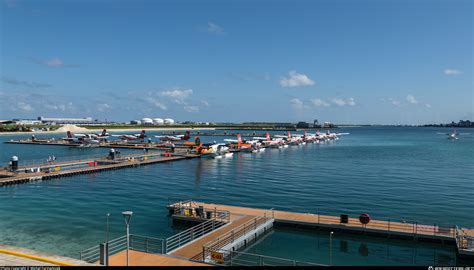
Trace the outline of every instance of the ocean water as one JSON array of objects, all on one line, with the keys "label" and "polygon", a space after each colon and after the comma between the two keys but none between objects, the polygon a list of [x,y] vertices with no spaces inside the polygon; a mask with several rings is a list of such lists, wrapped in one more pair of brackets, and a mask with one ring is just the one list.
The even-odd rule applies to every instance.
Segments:
[{"label": "ocean water", "polygon": [[[190,198],[207,202],[244,206],[338,215],[343,214],[357,216],[361,213],[369,213],[372,218],[411,221],[428,224],[458,225],[474,229],[474,131],[458,129],[462,134],[459,140],[453,141],[438,133],[448,133],[449,129],[429,128],[363,128],[338,129],[350,134],[333,143],[324,145],[309,144],[281,149],[267,149],[264,153],[250,154],[237,154],[226,160],[194,159],[57,179],[0,188],[0,243],[25,247],[77,258],[80,251],[105,240],[106,213],[110,213],[110,237],[123,236],[125,228],[120,212],[128,209],[134,212],[131,225],[131,233],[163,238],[170,236],[178,230],[172,226],[165,207],[170,197]],[[54,154],[60,160],[73,156],[105,155],[109,149],[81,149],[55,146],[15,145],[0,143],[0,162],[6,164],[12,155],[17,155],[21,161],[46,158]],[[366,260],[357,256],[347,256],[349,263],[365,265],[371,262],[397,265],[390,260],[378,259]],[[289,232],[275,231],[272,242],[277,243]],[[0,136],[0,142],[28,136]],[[281,257],[275,245],[264,249]],[[201,137],[206,141],[222,141],[223,137]],[[310,240],[315,237],[302,233],[299,238]],[[299,256],[286,252],[286,259]],[[432,260],[419,257],[418,261]]]}]

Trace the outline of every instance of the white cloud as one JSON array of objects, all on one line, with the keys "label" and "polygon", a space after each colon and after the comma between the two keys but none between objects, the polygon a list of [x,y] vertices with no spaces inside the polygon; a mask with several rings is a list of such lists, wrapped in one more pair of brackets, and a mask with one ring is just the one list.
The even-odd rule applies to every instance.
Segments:
[{"label": "white cloud", "polygon": [[97,110],[100,112],[105,112],[110,111],[111,107],[110,105],[106,103],[101,103],[103,104],[98,104],[97,106]]},{"label": "white cloud", "polygon": [[320,99],[311,99],[311,102],[314,106],[319,107],[329,107],[330,105],[330,104]]},{"label": "white cloud", "polygon": [[202,100],[201,102],[205,107],[209,107],[210,106],[209,102],[205,101],[207,100]]},{"label": "white cloud", "polygon": [[390,99],[391,104],[397,107],[399,107],[401,104],[401,102],[396,100]]},{"label": "white cloud", "polygon": [[297,109],[302,109],[304,106],[303,102],[299,99],[298,98],[294,98],[290,100],[290,104],[293,105],[291,106]]},{"label": "white cloud", "polygon": [[418,104],[418,102],[414,96],[412,95],[407,95],[406,99],[409,103],[414,104]]},{"label": "white cloud", "polygon": [[456,69],[445,69],[444,72],[444,74],[449,76],[453,76],[461,74],[461,71]]},{"label": "white cloud", "polygon": [[56,58],[46,61],[45,62],[46,65],[52,67],[60,67],[64,66],[64,63],[59,58]]},{"label": "white cloud", "polygon": [[193,94],[193,90],[192,89],[188,89],[184,90],[175,89],[173,90],[164,91],[160,92],[160,94],[161,96],[166,97],[173,98],[176,103],[178,104],[182,104],[186,105],[185,99],[192,95]]},{"label": "white cloud", "polygon": [[56,57],[57,58],[55,58],[48,60],[42,60],[34,58],[30,58],[31,61],[37,64],[42,65],[49,67],[55,68],[74,67],[78,67],[79,65],[70,64],[66,64],[60,59]]},{"label": "white cloud", "polygon": [[433,107],[429,104],[426,104],[424,105],[428,108],[429,108]]},{"label": "white cloud", "polygon": [[333,98],[332,101],[335,104],[339,106],[355,106],[356,104],[356,103],[353,97],[345,99],[339,98]]},{"label": "white cloud", "polygon": [[208,22],[207,29],[206,27],[207,32],[215,34],[223,34],[225,33],[223,28],[219,26],[212,22]]},{"label": "white cloud", "polygon": [[355,106],[356,104],[354,98],[350,97],[352,98],[350,98],[346,100],[346,104],[350,106]]},{"label": "white cloud", "polygon": [[162,110],[167,110],[167,106],[159,100],[155,98],[151,97],[146,97],[145,100],[149,103],[158,108]]},{"label": "white cloud", "polygon": [[283,87],[293,87],[310,86],[315,84],[316,83],[312,80],[306,75],[297,73],[296,71],[289,71],[288,75],[290,76],[286,77],[282,77],[280,81],[280,85]]},{"label": "white cloud", "polygon": [[17,103],[17,108],[22,111],[27,112],[35,111],[34,110],[34,109],[31,105],[21,101]]},{"label": "white cloud", "polygon": [[199,107],[197,106],[184,106],[184,110],[188,112],[199,112]]}]

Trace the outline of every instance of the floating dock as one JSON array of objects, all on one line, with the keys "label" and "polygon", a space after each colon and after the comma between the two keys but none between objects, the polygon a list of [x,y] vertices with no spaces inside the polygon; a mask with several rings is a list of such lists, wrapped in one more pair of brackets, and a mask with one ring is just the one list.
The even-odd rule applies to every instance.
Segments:
[{"label": "floating dock", "polygon": [[[86,144],[74,143],[64,140],[35,140],[28,139],[24,140],[19,140],[5,141],[4,143],[8,144],[41,145],[57,146],[76,147],[92,147],[111,148],[115,148],[136,149],[141,150],[145,149],[150,150],[158,150],[163,151],[170,150],[171,147],[159,142],[131,142],[115,141],[101,142],[98,144]],[[176,143],[174,148],[192,149],[192,146]]]},{"label": "floating dock", "polygon": [[54,162],[46,164],[31,165],[19,167],[15,172],[10,172],[5,169],[0,171],[0,186],[24,183],[35,181],[45,180],[76,175],[94,173],[109,170],[113,170],[152,164],[201,157],[198,155],[183,153],[177,153],[175,154],[139,154],[122,156],[118,156],[113,159],[108,157],[94,158],[86,158],[82,160],[76,160],[64,162]]},{"label": "floating dock", "polygon": [[[326,215],[307,213],[300,213],[270,209],[263,209],[233,206],[216,204],[212,204],[188,200],[170,204],[166,207],[174,212],[178,209],[214,209],[218,211],[228,211],[231,216],[241,216],[270,218],[277,225],[333,231],[342,231],[346,232],[366,235],[422,241],[433,242],[456,245],[458,256],[474,258],[474,230],[455,226],[443,226],[435,224],[429,225],[416,223],[409,223],[387,220],[371,220],[366,224],[362,224],[358,218],[347,217],[345,221],[341,217]],[[194,215],[188,215],[186,219],[191,220],[196,218]],[[176,215],[183,219],[182,215]]]},{"label": "floating dock", "polygon": [[[350,233],[423,241],[434,241],[447,244],[456,244],[459,256],[474,258],[474,231],[454,226],[445,227],[441,226],[378,220],[371,220],[366,224],[361,224],[359,219],[350,217],[343,221],[341,217],[326,215],[293,212],[270,209],[263,209],[206,203],[188,200],[169,203],[167,207],[173,220],[197,223],[198,224],[166,239],[155,239],[142,236],[131,235],[131,244],[130,248],[133,252],[130,265],[199,265],[286,266],[322,266],[312,263],[240,252],[241,248],[249,246],[263,236],[275,225],[302,227],[330,231],[344,231]],[[96,246],[81,252],[81,258],[89,262],[102,263],[98,260],[99,256],[103,263],[108,255],[110,265],[125,265],[125,236],[112,240],[107,244],[109,252]]]}]

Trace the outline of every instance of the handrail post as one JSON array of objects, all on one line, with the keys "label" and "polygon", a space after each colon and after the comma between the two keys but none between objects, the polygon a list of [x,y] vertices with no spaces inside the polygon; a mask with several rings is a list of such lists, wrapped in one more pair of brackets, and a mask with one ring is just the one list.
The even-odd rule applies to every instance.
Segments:
[{"label": "handrail post", "polygon": [[257,218],[254,219],[255,229],[257,228]]},{"label": "handrail post", "polygon": [[415,234],[417,234],[417,222],[415,222]]},{"label": "handrail post", "polygon": [[433,235],[436,235],[436,223],[434,223],[433,230]]},{"label": "handrail post", "polygon": [[388,231],[390,231],[390,218],[388,221]]},{"label": "handrail post", "polygon": [[203,246],[203,252],[202,250],[203,255],[202,262],[205,262],[205,255],[206,257],[205,252],[205,246]]},{"label": "handrail post", "polygon": [[232,244],[234,242],[234,238],[235,234],[234,236],[234,230],[231,231],[232,239]]},{"label": "handrail post", "polygon": [[317,216],[318,214],[318,224],[320,224],[320,214],[318,212]]}]

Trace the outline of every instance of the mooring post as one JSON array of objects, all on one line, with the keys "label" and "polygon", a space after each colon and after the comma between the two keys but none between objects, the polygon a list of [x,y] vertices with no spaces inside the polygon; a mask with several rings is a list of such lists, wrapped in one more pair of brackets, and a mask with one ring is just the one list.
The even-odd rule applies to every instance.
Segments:
[{"label": "mooring post", "polygon": [[202,261],[205,262],[205,246],[203,246],[203,252],[202,250],[203,256]]}]

